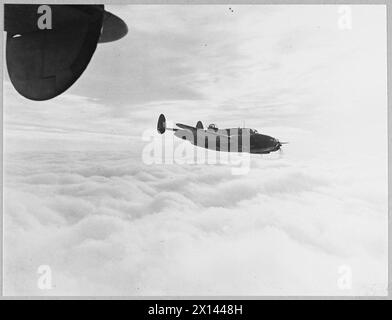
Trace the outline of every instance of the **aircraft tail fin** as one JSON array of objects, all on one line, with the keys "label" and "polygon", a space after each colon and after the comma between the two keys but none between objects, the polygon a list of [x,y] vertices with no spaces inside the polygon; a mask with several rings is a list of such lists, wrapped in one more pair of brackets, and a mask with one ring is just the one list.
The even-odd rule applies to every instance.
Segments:
[{"label": "aircraft tail fin", "polygon": [[174,128],[170,128],[166,126],[166,119],[164,115],[162,113],[159,117],[157,125],[157,131],[161,134],[165,133],[166,130],[176,131],[179,129]]},{"label": "aircraft tail fin", "polygon": [[162,113],[159,117],[157,125],[157,129],[160,134],[163,134],[166,130],[166,120],[164,115]]},{"label": "aircraft tail fin", "polygon": [[196,127],[198,129],[204,129],[203,125],[201,121],[198,121]]}]

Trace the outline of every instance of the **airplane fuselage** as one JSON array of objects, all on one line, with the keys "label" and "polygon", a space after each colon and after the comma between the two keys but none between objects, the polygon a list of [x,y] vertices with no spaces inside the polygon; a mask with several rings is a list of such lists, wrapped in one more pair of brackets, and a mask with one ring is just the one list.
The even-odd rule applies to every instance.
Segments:
[{"label": "airplane fuselage", "polygon": [[177,129],[174,133],[175,136],[181,139],[188,141],[197,146],[216,151],[237,152],[246,152],[258,154],[266,154],[279,150],[281,146],[280,142],[276,139],[270,136],[257,133],[252,133],[250,128],[229,128],[227,129]]}]

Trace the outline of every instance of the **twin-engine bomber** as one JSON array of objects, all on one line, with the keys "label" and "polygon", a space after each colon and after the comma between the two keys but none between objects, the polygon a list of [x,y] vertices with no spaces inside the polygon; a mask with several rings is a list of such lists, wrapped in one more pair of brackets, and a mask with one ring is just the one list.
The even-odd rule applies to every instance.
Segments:
[{"label": "twin-engine bomber", "polygon": [[270,136],[258,133],[257,130],[246,128],[236,128],[220,129],[214,124],[210,124],[207,129],[204,129],[202,122],[198,121],[195,127],[179,123],[175,123],[178,128],[168,128],[166,125],[166,121],[165,117],[162,113],[159,117],[157,127],[158,133],[163,134],[167,130],[173,131],[175,136],[188,141],[197,146],[217,151],[234,152],[246,152],[254,154],[268,154],[276,151],[281,150],[282,145],[288,142],[281,142],[277,139]]}]

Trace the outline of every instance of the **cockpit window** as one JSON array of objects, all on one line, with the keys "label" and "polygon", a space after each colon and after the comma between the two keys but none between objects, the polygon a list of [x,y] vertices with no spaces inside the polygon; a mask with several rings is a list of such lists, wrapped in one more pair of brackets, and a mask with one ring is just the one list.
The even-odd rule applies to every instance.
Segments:
[{"label": "cockpit window", "polygon": [[217,128],[215,124],[211,124],[207,127],[210,129],[216,129]]},{"label": "cockpit window", "polygon": [[250,129],[250,133],[253,134],[257,134],[258,132],[258,131],[254,129]]}]

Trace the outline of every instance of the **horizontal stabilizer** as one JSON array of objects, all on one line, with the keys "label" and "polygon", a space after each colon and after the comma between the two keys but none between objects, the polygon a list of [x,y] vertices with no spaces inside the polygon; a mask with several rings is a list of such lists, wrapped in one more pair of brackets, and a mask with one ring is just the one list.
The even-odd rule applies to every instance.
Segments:
[{"label": "horizontal stabilizer", "polygon": [[189,130],[195,130],[196,128],[191,126],[179,123],[176,123],[176,127],[177,126],[182,129]]}]

